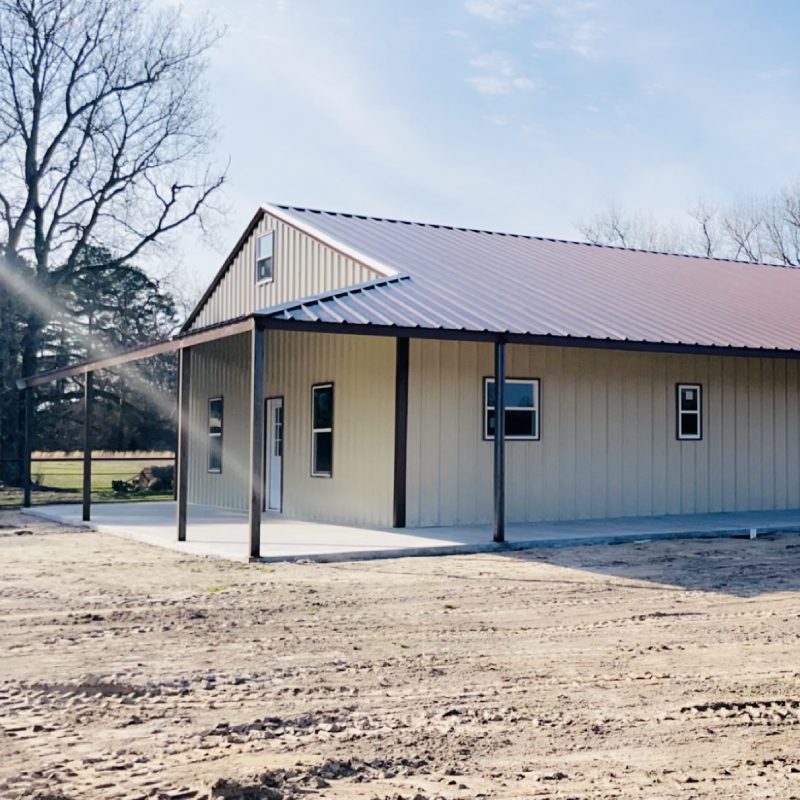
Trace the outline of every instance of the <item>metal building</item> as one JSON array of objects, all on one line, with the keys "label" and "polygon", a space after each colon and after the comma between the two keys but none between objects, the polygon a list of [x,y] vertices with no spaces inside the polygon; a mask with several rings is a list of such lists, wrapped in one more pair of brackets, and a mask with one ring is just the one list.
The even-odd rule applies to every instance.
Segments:
[{"label": "metal building", "polygon": [[[800,499],[800,271],[781,267],[674,255],[270,205],[258,211],[178,336],[143,353],[182,350],[178,526],[185,531],[185,504],[195,502],[249,511],[253,540],[264,509],[298,518],[370,526],[419,527],[493,522],[495,539],[502,539],[505,522],[799,508]],[[72,368],[89,374],[106,361]],[[23,381],[29,387],[54,375]]]}]

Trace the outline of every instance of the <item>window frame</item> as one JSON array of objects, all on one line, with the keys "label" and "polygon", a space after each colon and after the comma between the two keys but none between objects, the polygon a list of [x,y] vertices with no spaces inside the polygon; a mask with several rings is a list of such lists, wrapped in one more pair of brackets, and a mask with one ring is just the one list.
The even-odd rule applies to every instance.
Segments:
[{"label": "window frame", "polygon": [[[537,377],[506,377],[504,383],[509,384],[534,384],[534,407],[510,406],[506,404],[505,411],[525,411],[534,413],[535,429],[535,434],[531,436],[510,435],[506,433],[505,441],[541,441],[541,380]],[[496,410],[496,406],[490,406],[488,402],[488,385],[495,382],[495,376],[485,376],[483,380],[482,411],[483,420],[482,425],[483,441],[495,441],[495,436],[488,433],[488,413],[490,409]]]},{"label": "window frame", "polygon": [[[334,440],[335,406],[335,386],[334,381],[326,381],[312,384],[311,389],[310,427],[311,431],[310,454],[311,459],[310,464],[310,477],[315,478],[333,478]],[[314,423],[315,391],[329,387],[331,391],[331,426],[328,428],[315,428]],[[316,433],[330,433],[331,439],[331,461],[330,470],[326,472],[320,472],[315,470],[316,464]]]},{"label": "window frame", "polygon": [[[274,281],[275,256],[275,231],[267,231],[256,235],[254,258],[255,281],[256,285],[262,285],[270,283]],[[260,241],[269,237],[271,243],[270,268],[270,273],[269,277],[259,278],[259,260],[259,245]]]},{"label": "window frame", "polygon": [[[207,472],[210,474],[222,474],[223,470],[224,425],[224,395],[216,395],[208,398],[207,405]],[[220,402],[220,429],[219,433],[212,433],[211,428],[211,406],[212,402]],[[219,439],[219,467],[215,468],[211,466],[211,455],[212,457],[211,442],[212,439]]]},{"label": "window frame", "polygon": [[[676,403],[675,407],[676,419],[676,439],[679,441],[702,441],[704,428],[703,423],[703,385],[700,383],[693,383],[681,382],[676,384]],[[697,391],[697,410],[683,410],[681,403],[683,389],[693,389]],[[685,434],[682,429],[682,418],[686,415],[692,415],[697,417],[697,434]]]}]

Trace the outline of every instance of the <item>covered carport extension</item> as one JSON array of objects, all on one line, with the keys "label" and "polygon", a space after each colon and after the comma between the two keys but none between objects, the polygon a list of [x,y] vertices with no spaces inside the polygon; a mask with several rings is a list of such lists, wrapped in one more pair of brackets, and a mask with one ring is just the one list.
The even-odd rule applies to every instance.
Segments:
[{"label": "covered carport extension", "polygon": [[497,435],[494,442],[493,497],[493,523],[486,540],[501,545],[506,541],[505,494],[504,380],[506,343],[515,339],[488,332],[388,325],[334,324],[293,319],[283,314],[292,303],[258,312],[199,330],[184,332],[170,339],[63,368],[25,377],[17,381],[17,387],[24,395],[23,508],[31,508],[31,456],[34,421],[34,392],[37,386],[76,376],[83,376],[83,466],[81,522],[92,522],[91,473],[93,398],[93,375],[98,370],[115,368],[161,354],[178,351],[180,355],[177,452],[176,499],[172,530],[177,542],[187,541],[189,430],[188,418],[191,377],[191,353],[193,347],[244,333],[249,334],[249,457],[247,462],[248,498],[247,526],[250,558],[261,558],[262,518],[265,514],[263,506],[263,452],[265,365],[265,337],[268,330],[317,331],[332,335],[353,334],[394,337],[397,344],[397,362],[395,404],[393,528],[405,529],[406,467],[406,440],[408,405],[408,358],[410,337],[490,342],[494,345],[498,416]]}]

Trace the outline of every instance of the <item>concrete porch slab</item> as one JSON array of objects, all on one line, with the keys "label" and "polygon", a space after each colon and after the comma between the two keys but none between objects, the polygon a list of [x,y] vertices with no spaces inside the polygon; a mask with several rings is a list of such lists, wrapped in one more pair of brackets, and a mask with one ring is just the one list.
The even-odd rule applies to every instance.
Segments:
[{"label": "concrete porch slab", "polygon": [[[360,528],[290,519],[269,513],[261,524],[261,562],[302,560],[329,561],[504,551],[528,548],[617,543],[641,540],[747,535],[752,530],[762,533],[777,531],[800,532],[800,509],[783,511],[759,511],[509,524],[505,544],[493,544],[490,526],[457,526],[401,530]],[[190,505],[188,511],[187,542],[176,541],[175,503],[169,501],[97,504],[92,509],[92,523],[82,523],[80,504],[63,504],[35,507],[26,512],[46,519],[78,525],[191,554],[248,561],[246,513],[207,506]]]}]

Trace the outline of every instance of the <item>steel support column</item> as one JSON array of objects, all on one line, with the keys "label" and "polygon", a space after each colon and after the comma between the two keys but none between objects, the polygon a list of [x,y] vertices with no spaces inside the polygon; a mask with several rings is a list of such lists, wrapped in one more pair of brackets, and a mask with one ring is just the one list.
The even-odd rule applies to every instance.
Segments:
[{"label": "steel support column", "polygon": [[175,476],[177,523],[177,541],[186,541],[187,510],[188,498],[189,430],[189,409],[191,370],[191,348],[185,348],[180,351],[179,392],[178,405],[177,460]]},{"label": "steel support column", "polygon": [[83,447],[83,485],[82,494],[83,498],[82,517],[83,521],[90,521],[91,515],[92,433],[93,391],[93,372],[89,371],[85,373],[84,386],[84,414]]},{"label": "steel support column", "polygon": [[33,388],[29,387],[23,391],[24,415],[22,481],[23,479],[23,507],[27,508],[31,506],[31,461],[34,407],[33,406]]},{"label": "steel support column", "polygon": [[393,528],[404,528],[406,523],[407,441],[408,417],[408,402],[409,338],[401,337],[396,339],[395,417],[394,446],[394,484],[393,507]]},{"label": "steel support column", "polygon": [[263,463],[264,459],[265,373],[265,331],[257,326],[251,331],[250,400],[250,438],[249,511],[249,558],[258,558],[260,554],[260,533],[264,491],[264,476]]},{"label": "steel support column", "polygon": [[495,428],[494,451],[494,501],[493,538],[494,542],[505,542],[505,359],[505,341],[495,341]]}]

